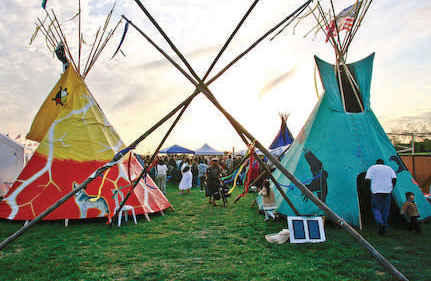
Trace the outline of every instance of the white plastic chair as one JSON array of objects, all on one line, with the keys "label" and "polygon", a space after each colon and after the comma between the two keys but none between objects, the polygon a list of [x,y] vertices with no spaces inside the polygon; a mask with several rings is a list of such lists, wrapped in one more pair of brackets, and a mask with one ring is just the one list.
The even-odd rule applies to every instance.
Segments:
[{"label": "white plastic chair", "polygon": [[[122,218],[123,214],[126,222],[128,221],[128,213],[131,212],[135,224],[137,224],[137,221],[134,209],[134,207],[130,205],[123,205],[123,207],[118,215],[118,227],[122,226],[121,225]],[[117,190],[113,190],[114,194],[115,206],[116,204],[115,212],[117,212],[119,208],[118,194],[120,194],[121,198],[121,200],[124,200],[124,196],[121,191]]]}]

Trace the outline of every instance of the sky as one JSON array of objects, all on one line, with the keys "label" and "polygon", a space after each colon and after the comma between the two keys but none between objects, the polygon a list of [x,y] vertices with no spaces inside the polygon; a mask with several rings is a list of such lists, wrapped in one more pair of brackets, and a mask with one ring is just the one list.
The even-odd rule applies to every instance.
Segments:
[{"label": "sky", "polygon": [[[210,88],[221,104],[251,133],[265,145],[269,145],[278,131],[280,124],[279,113],[289,113],[288,125],[294,136],[298,133],[317,101],[314,85],[314,54],[330,62],[334,61],[333,50],[324,40],[324,34],[304,36],[315,24],[308,16],[293,29],[293,24],[273,41],[265,40],[212,84]],[[428,27],[431,16],[431,1],[380,0],[374,1],[349,50],[348,61],[353,62],[376,52],[371,92],[371,106],[387,132],[399,130],[428,130],[427,124],[431,122],[431,52],[431,31]],[[112,124],[127,145],[132,142],[193,92],[194,86],[131,27],[122,48],[126,56],[120,55],[110,59],[120,40],[124,26],[123,22],[86,79],[87,85]],[[48,51],[44,38],[39,35],[30,47],[29,40],[34,31],[37,18],[45,18],[39,0],[1,0],[0,5],[0,66],[0,132],[12,136],[26,134],[37,111],[61,75],[61,63]],[[201,78],[239,20],[251,4],[250,0],[223,0],[213,1],[191,0],[142,1]],[[220,150],[244,149],[241,140],[225,119],[203,95],[198,95],[189,107],[163,147],[178,143],[193,150],[206,143]],[[304,2],[297,0],[287,1],[261,0],[211,73],[210,78],[269,29]],[[115,25],[123,13],[174,58],[174,54],[133,0],[118,0],[111,24]],[[85,40],[90,43],[114,1],[82,0],[82,32]],[[76,60],[77,57],[77,20],[68,21],[77,11],[77,1],[48,0],[47,8],[55,11],[63,27]],[[173,118],[137,147],[138,152],[150,153],[168,130]],[[351,4],[354,0],[335,0],[335,10],[339,11]],[[84,45],[83,61],[91,46]]]}]

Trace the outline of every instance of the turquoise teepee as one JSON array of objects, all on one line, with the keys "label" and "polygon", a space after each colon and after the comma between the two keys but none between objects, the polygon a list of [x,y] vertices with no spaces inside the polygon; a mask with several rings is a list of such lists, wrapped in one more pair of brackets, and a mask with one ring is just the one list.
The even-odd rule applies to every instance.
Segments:
[{"label": "turquoise teepee", "polygon": [[[311,114],[301,131],[281,163],[300,180],[335,212],[341,216],[349,223],[361,227],[361,217],[358,193],[358,183],[368,168],[380,158],[397,172],[397,183],[392,195],[397,205],[401,207],[405,200],[405,193],[409,191],[415,193],[421,219],[431,217],[431,206],[425,199],[423,194],[410,173],[400,159],[391,143],[370,107],[370,91],[374,54],[356,63],[342,65],[344,68],[340,69],[316,57],[315,58],[325,92]],[[282,184],[287,196],[301,215],[325,215],[322,211],[313,203],[306,198],[283,174],[276,170],[273,176]],[[295,215],[291,209],[274,186],[271,187],[275,193],[278,207],[277,211],[285,215]],[[348,80],[353,81],[355,86],[348,87]]]}]

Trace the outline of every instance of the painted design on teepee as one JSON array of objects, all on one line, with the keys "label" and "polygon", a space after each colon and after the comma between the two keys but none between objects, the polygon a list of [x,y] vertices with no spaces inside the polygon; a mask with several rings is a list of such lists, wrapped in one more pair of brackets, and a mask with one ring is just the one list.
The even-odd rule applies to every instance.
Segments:
[{"label": "painted design on teepee", "polygon": [[[306,184],[306,186],[309,190],[313,192],[317,192],[318,197],[321,201],[326,202],[326,198],[328,191],[327,180],[328,176],[328,172],[324,168],[323,164],[310,150],[306,150],[304,155],[305,159],[309,166],[313,177],[310,183]],[[304,194],[304,201],[310,200]]]},{"label": "painted design on teepee", "polygon": [[[84,180],[94,171],[101,166],[111,161],[114,155],[122,149],[124,145],[82,80],[72,67],[69,67],[63,75],[48,97],[35,118],[29,135],[37,138],[44,134],[38,148],[5,198],[0,204],[0,217],[11,219],[32,219],[73,189],[75,184]],[[130,180],[136,179],[143,169],[133,154],[129,154],[121,161],[105,172],[103,178],[98,178],[88,185],[86,190],[78,193],[59,208],[44,219],[82,218],[111,216],[114,212],[116,206],[112,195],[116,191],[120,191],[125,194],[130,190]],[[164,195],[160,191],[148,175],[145,180],[141,181],[126,204],[133,206],[137,214],[157,212],[171,206]],[[45,132],[44,127],[48,121],[52,121],[49,126]],[[67,90],[67,95],[63,93]]]},{"label": "painted design on teepee", "polygon": [[[82,96],[89,101],[81,108],[72,111],[64,117],[54,121],[48,131],[47,138],[46,142],[45,142],[40,145],[48,145],[48,150],[47,161],[44,167],[33,175],[32,177],[26,180],[19,179],[18,182],[22,183],[9,195],[5,198],[12,210],[11,214],[7,217],[10,219],[14,219],[20,207],[16,202],[16,197],[29,185],[42,176],[46,173],[48,173],[49,178],[48,182],[44,185],[41,186],[47,188],[49,184],[53,184],[60,192],[61,190],[58,184],[55,183],[52,177],[52,166],[54,151],[54,143],[59,142],[65,147],[71,146],[65,144],[64,141],[66,134],[59,138],[55,138],[55,129],[58,124],[74,115],[82,115],[84,119],[85,113],[87,113],[91,106],[94,106],[94,102],[87,96],[84,95]],[[35,214],[32,204],[33,199],[27,203],[21,206],[29,204],[33,210],[33,214]],[[41,193],[37,195],[38,197]]]},{"label": "painted design on teepee", "polygon": [[[80,218],[85,218],[87,217],[87,213],[89,209],[95,209],[100,211],[100,216],[107,216],[109,213],[109,209],[108,205],[106,201],[103,197],[99,197],[86,194],[88,193],[84,190],[79,190],[76,194],[75,192],[74,198],[75,202],[79,208],[80,212]],[[75,182],[73,185],[73,190],[77,189],[77,185]]]},{"label": "painted design on teepee", "polygon": [[67,88],[62,89],[62,87],[59,88],[61,89],[57,92],[56,96],[51,100],[55,101],[55,104],[58,105],[64,106],[64,104],[66,101],[68,95],[67,90]]}]

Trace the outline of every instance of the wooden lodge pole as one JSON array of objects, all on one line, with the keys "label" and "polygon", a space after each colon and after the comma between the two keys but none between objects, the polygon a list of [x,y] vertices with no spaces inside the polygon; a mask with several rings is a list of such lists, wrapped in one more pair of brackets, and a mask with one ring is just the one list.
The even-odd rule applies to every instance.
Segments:
[{"label": "wooden lodge pole", "polygon": [[[252,185],[253,185],[264,176],[268,174],[266,168],[265,171],[261,172],[256,179],[255,179],[249,184]],[[285,150],[277,157],[280,161],[282,157],[288,149],[289,147],[285,149]]]},{"label": "wooden lodge pole", "polygon": [[[153,24],[159,31],[174,51],[187,67],[195,78],[199,81],[198,89],[204,93],[213,104],[227,119],[238,133],[240,136],[244,135],[259,148],[264,155],[296,186],[314,203],[330,217],[350,234],[364,247],[382,264],[384,268],[390,272],[395,277],[400,280],[409,280],[400,272],[364,238],[342,218],[333,211],[323,202],[318,198],[303,184],[292,174],[258,141],[235,119],[230,115],[216,99],[208,87],[197,76],[193,69],[183,55],[175,46],[166,34],[151,15],[138,0],[135,0]],[[182,69],[179,69],[181,73],[186,72]],[[177,63],[173,66],[179,67]],[[166,56],[166,53],[162,54]]]},{"label": "wooden lodge pole", "polygon": [[[16,232],[0,243],[0,250],[16,239],[35,224],[37,223],[50,213],[60,206],[77,192],[86,188],[88,184],[92,182],[94,179],[103,174],[104,171],[110,167],[103,166],[99,168],[76,189],[67,194],[61,199],[51,206],[29,223],[21,228]],[[176,107],[167,114],[137,139],[128,147],[134,148],[158,128],[173,116],[179,110],[192,101],[194,97],[200,93],[199,91],[195,91]],[[245,20],[259,0],[256,0],[241,20],[215,59],[205,75],[207,77],[214,66]],[[97,34],[99,33],[100,29],[99,29],[94,40],[93,46],[97,39]],[[133,25],[128,19],[123,16],[123,17]],[[46,14],[50,19],[49,13]],[[114,159],[111,161],[120,160],[118,159]],[[135,25],[135,29],[139,30]],[[158,51],[164,52],[161,49]],[[145,33],[139,32],[143,35]],[[175,63],[173,60],[171,63]],[[145,37],[150,40],[150,38]],[[103,37],[102,33],[101,37]]]},{"label": "wooden lodge pole", "polygon": [[281,187],[279,183],[272,174],[269,167],[268,166],[264,161],[257,156],[256,158],[259,162],[264,168],[266,173],[263,173],[268,175],[273,183],[275,184],[275,186],[281,195],[288,204],[294,213],[298,216],[300,216],[299,212],[298,211],[293,204],[284,191]]},{"label": "wooden lodge pole", "polygon": [[[409,280],[388,261],[366,240],[352,227],[342,218],[334,212],[323,202],[318,198],[292,174],[259,142],[235,119],[221,106],[207,86],[196,74],[181,53],[169,39],[148,12],[146,12],[147,15],[175,52],[181,59],[199,82],[197,89],[205,94],[213,104],[229,121],[241,137],[246,136],[249,140],[253,142],[272,163],[298,188],[314,203],[330,217],[341,226],[359,242],[364,247],[395,277],[400,280]],[[85,188],[84,184],[91,178],[88,178],[83,184],[79,185],[77,189],[64,197],[45,211],[34,220],[24,227],[19,231],[4,241],[0,245],[0,250],[4,247],[11,241],[17,238],[27,229],[56,208],[63,203],[75,193],[79,190]],[[187,77],[187,73],[177,64],[171,60],[169,61]],[[312,0],[309,0],[303,8],[305,9]],[[141,3],[135,0],[139,5],[143,7]],[[158,49],[162,54],[164,50]],[[236,62],[239,58],[233,60]],[[191,82],[196,85],[195,81]]]},{"label": "wooden lodge pole", "polygon": [[87,184],[88,184],[95,178],[103,174],[104,170],[109,169],[105,166],[100,168],[75,189],[64,196],[59,200],[44,211],[34,219],[27,224],[22,227],[16,232],[0,243],[0,251],[4,248],[10,243],[16,239],[20,236],[31,227],[49,214],[53,211],[60,206],[75,194],[80,191],[86,188]]},{"label": "wooden lodge pole", "polygon": [[[151,165],[154,161],[161,148],[170,134],[173,130],[192,101],[194,99],[190,99],[182,108],[182,109],[166,133],[162,140],[159,144],[155,151],[152,155],[151,159],[149,163]],[[138,177],[134,182],[131,189],[128,192],[125,197],[120,204],[118,209],[114,213],[111,219],[110,225],[111,227],[113,223],[118,214],[120,214],[123,207],[130,196],[142,178],[147,176],[147,172],[149,172],[146,167],[143,167],[143,169]],[[198,92],[196,89],[194,93]]]},{"label": "wooden lodge pole", "polygon": [[216,101],[209,89],[206,89],[206,95],[212,98],[208,98],[224,116],[230,121],[233,126],[238,127],[240,131],[246,135],[249,139],[255,142],[256,147],[260,149],[261,151],[280,171],[284,175],[312,201],[317,206],[322,210],[334,221],[342,227],[376,258],[386,270],[399,280],[409,281],[400,271],[399,271],[381,254],[351,226],[342,218],[333,211],[323,202],[318,198],[303,184],[280,163],[270,152],[247,131]]},{"label": "wooden lodge pole", "polygon": [[81,71],[80,73],[81,67],[81,52],[82,46],[81,29],[81,0],[78,0],[78,14],[79,18],[78,25],[78,62],[78,71],[79,75],[81,75]]},{"label": "wooden lodge pole", "polygon": [[281,26],[292,18],[301,13],[307,8],[312,1],[313,0],[310,0],[306,2],[301,6],[269,30],[263,35],[250,45],[250,47],[245,50],[234,59],[209,80],[207,84],[210,84],[217,79],[224,73],[233,65],[244,56],[247,54],[259,44],[266,38]]},{"label": "wooden lodge pole", "polygon": [[[230,43],[254,8],[259,1],[260,0],[255,0],[235,28],[228,38],[225,43],[216,56],[209,67],[204,76],[203,81],[206,79]],[[151,158],[151,163],[153,162],[159,151],[161,147],[164,143],[175,126],[195,96],[201,92],[198,89],[197,84],[185,71],[181,71],[196,87],[193,93],[186,101],[181,112],[179,114],[174,122],[153,154]],[[180,68],[178,64],[177,64],[156,44],[141,30],[124,16],[122,17],[130,24],[160,52],[172,63],[178,68]],[[143,170],[134,184],[132,188],[121,203],[116,215],[115,213],[111,222],[111,226],[115,217],[120,211],[130,196],[131,193],[142,178],[146,174],[146,170]],[[140,140],[138,139],[131,146],[136,147],[135,143]]]},{"label": "wooden lodge pole", "polygon": [[[88,178],[74,190],[70,192],[58,201],[52,205],[38,216],[31,221],[26,225],[22,227],[16,232],[10,236],[0,243],[0,251],[4,248],[10,243],[16,239],[35,224],[37,223],[61,205],[76,193],[81,190],[86,189],[87,185],[93,181],[96,178],[102,175],[109,167],[105,165],[99,168]],[[154,125],[149,129],[135,141],[132,145],[134,147],[140,142],[142,141],[163,124],[169,119],[190,100],[194,98],[197,94],[194,93],[186,99]],[[114,159],[111,161],[118,161],[121,157],[118,159]]]}]

